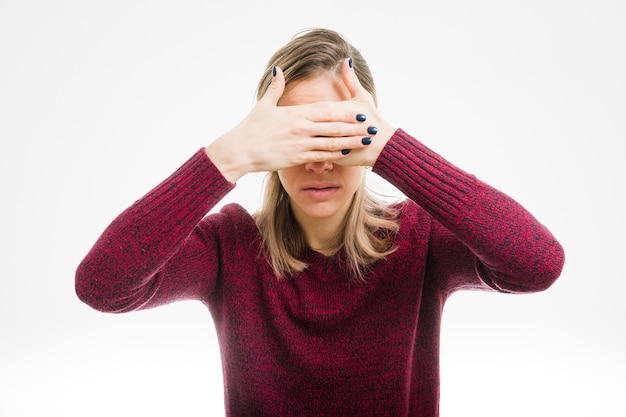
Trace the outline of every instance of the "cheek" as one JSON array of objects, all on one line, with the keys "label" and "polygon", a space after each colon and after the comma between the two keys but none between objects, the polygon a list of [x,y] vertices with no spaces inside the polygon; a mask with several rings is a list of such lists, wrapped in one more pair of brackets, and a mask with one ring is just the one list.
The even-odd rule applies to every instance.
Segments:
[{"label": "cheek", "polygon": [[286,191],[289,191],[292,185],[297,174],[297,167],[291,167],[293,168],[288,168],[277,171],[278,176],[281,183],[283,187]]},{"label": "cheek", "polygon": [[350,188],[351,193],[356,192],[359,187],[364,180],[365,173],[365,169],[361,167],[346,167],[343,175],[346,182],[346,186]]}]

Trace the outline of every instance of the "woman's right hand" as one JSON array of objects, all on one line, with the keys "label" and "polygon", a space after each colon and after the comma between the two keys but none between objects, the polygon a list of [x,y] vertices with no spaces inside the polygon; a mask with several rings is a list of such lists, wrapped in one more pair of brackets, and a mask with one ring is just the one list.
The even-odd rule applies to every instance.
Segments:
[{"label": "woman's right hand", "polygon": [[234,183],[248,172],[274,171],[310,162],[338,161],[346,156],[346,150],[359,149],[366,146],[361,141],[364,136],[371,136],[367,131],[368,125],[357,120],[356,116],[362,109],[353,102],[345,101],[316,103],[296,106],[279,106],[278,103],[285,89],[284,77],[280,68],[276,67],[276,71],[268,90],[248,115],[233,129],[217,139],[206,148],[206,153],[227,180]]}]

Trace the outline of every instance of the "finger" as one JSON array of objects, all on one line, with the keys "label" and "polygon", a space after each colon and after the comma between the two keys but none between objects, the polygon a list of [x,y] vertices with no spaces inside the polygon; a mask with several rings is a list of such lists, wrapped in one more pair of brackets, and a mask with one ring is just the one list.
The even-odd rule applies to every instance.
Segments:
[{"label": "finger", "polygon": [[284,75],[282,71],[279,67],[275,66],[272,69],[272,77],[271,82],[262,98],[259,101],[272,106],[276,106],[285,89],[285,84]]},{"label": "finger", "polygon": [[348,156],[349,152],[337,150],[338,151],[331,151],[313,150],[303,154],[303,159],[302,163],[312,162],[316,162],[337,161]]},{"label": "finger", "polygon": [[369,146],[372,142],[372,136],[355,136],[353,137],[317,137],[309,139],[302,143],[302,149],[306,152],[316,151],[327,152],[340,152],[344,151],[344,155],[346,150],[361,149]]},{"label": "finger", "polygon": [[[312,122],[332,122],[355,123],[360,123],[366,119],[366,115],[362,114],[368,109],[361,104],[354,104],[357,102],[347,101],[335,101],[331,102],[320,102],[298,106],[293,106],[294,110],[303,117]],[[364,118],[361,120],[357,115]]]},{"label": "finger", "polygon": [[[378,128],[361,123],[330,122],[317,122],[310,125],[311,136],[320,137],[333,137],[337,138],[344,137],[350,137],[374,135],[378,132]],[[354,115],[351,119],[355,120]]]},{"label": "finger", "polygon": [[344,61],[342,68],[342,77],[343,81],[350,93],[352,99],[363,97],[369,95],[368,93],[361,84],[355,71],[354,71],[352,58],[349,58]]}]

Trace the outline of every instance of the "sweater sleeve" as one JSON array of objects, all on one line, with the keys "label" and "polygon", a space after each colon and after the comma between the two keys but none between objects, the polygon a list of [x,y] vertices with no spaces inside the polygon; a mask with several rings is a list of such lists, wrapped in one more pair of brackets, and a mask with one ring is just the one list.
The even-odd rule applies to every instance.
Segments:
[{"label": "sweater sleeve", "polygon": [[[451,253],[472,258],[452,260],[443,256],[431,257],[430,261],[438,263],[434,268],[447,289],[488,287],[503,292],[527,292],[540,291],[549,287],[560,275],[564,261],[563,249],[554,236],[525,209],[513,199],[458,168],[399,128],[387,144],[377,161],[373,170],[391,183],[430,214],[434,218],[432,239],[440,239],[429,244],[439,250],[444,245],[451,247]],[[459,265],[463,265],[466,271],[459,271]]]},{"label": "sweater sleeve", "polygon": [[[145,308],[181,299],[199,299],[209,291],[214,284],[219,270],[217,251],[219,244],[198,225],[211,208],[235,186],[226,180],[212,163],[202,148],[169,177],[119,215],[104,231],[78,267],[75,277],[75,291],[81,300],[95,309],[107,312],[121,312]],[[175,256],[179,258],[174,271],[168,261]],[[169,274],[160,274],[164,270],[169,270]],[[164,275],[170,277],[165,281]]]}]

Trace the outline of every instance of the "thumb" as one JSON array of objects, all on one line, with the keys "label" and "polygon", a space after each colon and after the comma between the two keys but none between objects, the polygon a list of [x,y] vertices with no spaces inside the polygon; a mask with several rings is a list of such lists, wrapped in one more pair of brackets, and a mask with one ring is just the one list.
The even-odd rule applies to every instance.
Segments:
[{"label": "thumb", "polygon": [[359,98],[369,95],[367,92],[361,84],[355,71],[354,71],[352,58],[347,58],[344,62],[342,68],[342,77],[343,81],[350,93],[352,99]]},{"label": "thumb", "polygon": [[272,77],[271,82],[263,96],[260,101],[267,104],[272,106],[276,106],[285,89],[285,84],[284,75],[282,71],[279,67],[275,66],[272,69]]}]

